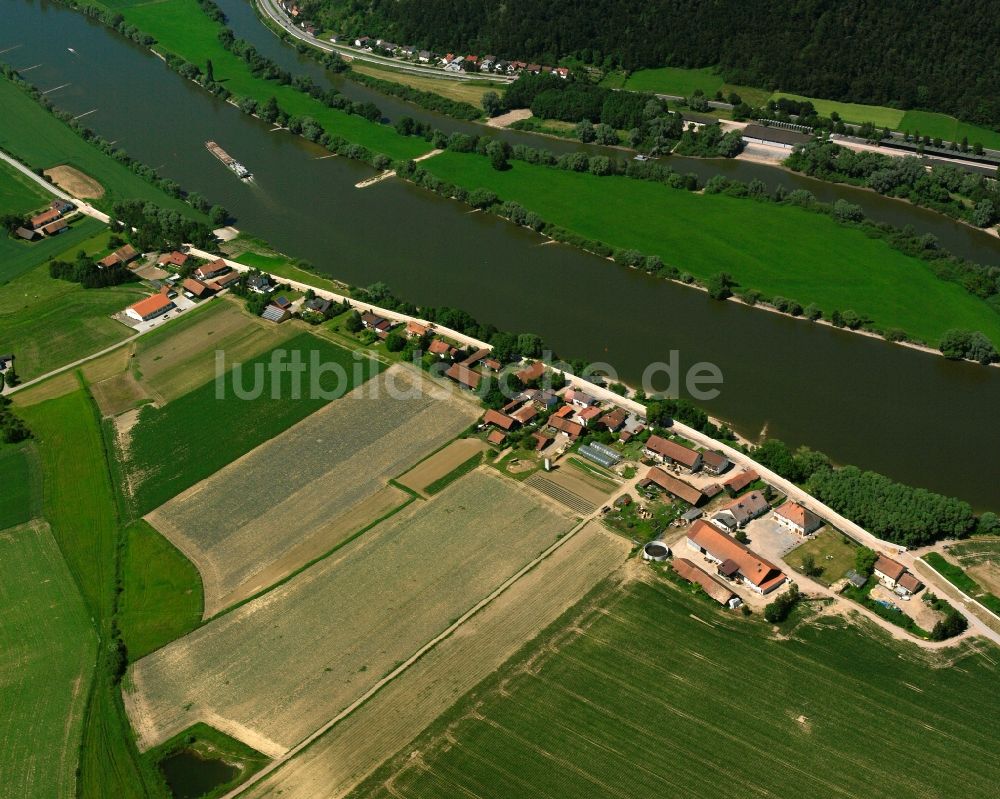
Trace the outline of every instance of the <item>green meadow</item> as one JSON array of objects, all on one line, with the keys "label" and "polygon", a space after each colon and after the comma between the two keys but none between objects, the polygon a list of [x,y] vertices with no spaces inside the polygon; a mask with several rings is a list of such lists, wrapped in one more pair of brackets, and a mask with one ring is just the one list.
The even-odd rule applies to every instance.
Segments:
[{"label": "green meadow", "polygon": [[901,796],[982,799],[995,796],[1000,773],[1000,698],[994,688],[1000,673],[997,647],[982,643],[929,652],[837,619],[792,619],[778,638],[764,622],[720,610],[713,602],[661,580],[600,588],[455,706],[351,795],[352,799],[430,799],[465,796],[481,799],[573,799],[587,797],[764,797],[794,799],[802,796],[896,798]]},{"label": "green meadow", "polygon": [[132,662],[191,631],[200,624],[203,607],[203,596],[201,578],[196,568],[166,539],[141,519],[124,531],[124,549],[122,562],[123,588],[119,613],[119,624]]},{"label": "green meadow", "polygon": [[27,522],[40,514],[41,486],[35,465],[36,455],[33,444],[29,441],[13,445],[0,444],[0,485],[3,489],[0,495],[0,530]]},{"label": "green meadow", "polygon": [[898,129],[923,136],[928,135],[934,138],[939,137],[946,141],[962,142],[963,136],[967,138],[970,146],[977,142],[987,148],[1000,149],[1000,132],[961,121],[947,115],[931,112],[911,110],[906,112]]},{"label": "green meadow", "polygon": [[158,39],[155,49],[173,53],[204,68],[206,58],[212,61],[215,78],[235,95],[265,100],[273,95],[282,109],[291,115],[312,117],[330,133],[394,158],[412,158],[431,149],[422,139],[399,136],[391,126],[370,122],[360,117],[327,107],[310,97],[289,87],[254,77],[245,63],[222,47],[217,37],[220,26],[208,18],[200,9],[196,0],[163,0],[159,2],[105,1],[98,4],[121,12],[126,20]]},{"label": "green meadow", "polygon": [[925,263],[896,251],[886,243],[840,225],[827,216],[792,207],[715,195],[698,194],[622,177],[601,177],[515,162],[508,171],[495,171],[485,157],[447,152],[420,165],[442,179],[462,186],[491,188],[503,200],[516,201],[548,221],[583,236],[621,249],[634,248],[646,254],[653,254],[702,280],[722,270],[731,273],[742,288],[788,297],[805,305],[816,301],[827,316],[834,310],[855,310],[887,328],[896,327],[932,344],[948,329],[958,327],[980,330],[1000,345],[1000,314],[958,285],[938,279]]},{"label": "green meadow", "polygon": [[39,521],[0,532],[0,603],[4,609],[0,621],[0,774],[0,798],[9,799],[24,797],[75,797],[75,771],[82,735],[84,712],[95,663],[96,635],[73,578],[47,525]]},{"label": "green meadow", "polygon": [[725,96],[732,92],[739,94],[744,101],[754,105],[764,104],[770,95],[770,92],[752,87],[727,83],[713,67],[699,68],[662,67],[637,70],[633,73],[611,72],[602,81],[602,85],[611,88],[624,88],[631,91],[650,92],[688,97],[700,89],[710,100],[720,90]]},{"label": "green meadow", "polygon": [[[82,243],[95,236],[105,229],[102,223],[90,217],[77,217],[70,220],[69,229],[58,235],[33,242],[29,242],[0,234],[0,287],[35,267],[55,258],[73,256]],[[6,307],[0,302],[0,315],[6,311]]]},{"label": "green meadow", "polygon": [[[131,434],[127,452],[122,453],[123,467],[133,490],[132,509],[137,516],[143,515],[295,424],[333,399],[376,374],[380,367],[376,362],[355,358],[355,353],[303,332],[274,349],[240,365],[239,373],[228,371],[219,394],[216,379],[160,407],[145,405]],[[316,376],[322,389],[331,393],[329,397],[313,396],[310,387],[314,375],[309,371],[302,375],[301,396],[296,398],[291,377],[287,372],[276,376],[268,366],[279,351],[286,352],[286,363],[298,355],[306,365],[314,352],[323,364],[340,366],[347,375],[346,385],[330,372]]]},{"label": "green meadow", "polygon": [[70,165],[100,182],[106,191],[104,197],[91,202],[107,212],[115,201],[132,198],[152,201],[162,207],[181,211],[193,217],[197,213],[185,203],[166,194],[158,188],[132,172],[128,168],[85,141],[66,125],[42,107],[23,91],[8,80],[0,79],[0,105],[8,118],[17,120],[17,124],[0,125],[0,146],[31,167],[46,169],[59,165]]},{"label": "green meadow", "polygon": [[47,262],[50,258],[74,259],[80,249],[92,257],[106,252],[109,233],[98,221],[87,219],[80,227],[80,237],[68,233],[32,246],[57,244],[59,249],[36,250],[32,256],[36,260],[47,255],[45,261],[0,286],[0,343],[17,356],[17,368],[22,381],[31,379],[125,339],[134,332],[128,327],[110,317],[149,293],[136,283],[97,289],[85,289],[79,284],[50,277]]},{"label": "green meadow", "polygon": [[876,106],[827,100],[783,92],[775,92],[770,99],[777,100],[783,97],[800,101],[810,101],[820,115],[828,117],[834,112],[838,113],[844,121],[857,123],[872,122],[879,127],[899,128],[905,112],[901,110],[883,106]]},{"label": "green meadow", "polygon": [[52,196],[45,192],[35,182],[6,162],[0,161],[0,213],[25,213],[48,204]]},{"label": "green meadow", "polygon": [[72,767],[79,767],[77,796],[145,796],[147,781],[119,695],[119,686],[112,680],[113,656],[112,641],[116,596],[119,520],[97,410],[87,391],[82,388],[66,395],[18,410],[33,431],[38,448],[43,482],[43,511],[65,563],[84,600],[86,615],[105,644],[98,649],[93,681],[85,680],[78,688],[88,700],[83,719],[82,743],[66,758]]}]

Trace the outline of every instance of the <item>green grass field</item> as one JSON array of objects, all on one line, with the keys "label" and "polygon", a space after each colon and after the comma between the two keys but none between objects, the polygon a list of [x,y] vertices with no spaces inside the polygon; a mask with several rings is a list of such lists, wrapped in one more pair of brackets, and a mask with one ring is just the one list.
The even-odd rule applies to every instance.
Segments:
[{"label": "green grass field", "polygon": [[361,117],[326,107],[312,98],[289,87],[254,77],[245,63],[222,47],[217,38],[220,27],[203,13],[195,0],[165,0],[161,2],[137,3],[132,0],[104,0],[100,5],[119,11],[126,19],[157,39],[156,49],[171,52],[203,67],[206,58],[211,59],[216,80],[222,82],[235,95],[253,97],[263,102],[273,95],[282,109],[291,115],[312,117],[331,134],[362,145],[377,153],[383,153],[393,158],[411,158],[429,150],[430,146],[421,139],[400,137],[391,126],[369,122]]},{"label": "green grass field", "polygon": [[857,545],[841,533],[827,526],[810,539],[806,541],[787,554],[784,559],[790,565],[799,571],[803,571],[803,561],[807,556],[811,556],[816,567],[823,570],[815,579],[828,586],[843,578],[849,570],[854,569]]},{"label": "green grass field", "polygon": [[18,124],[0,126],[0,146],[33,168],[47,168],[64,164],[72,166],[97,180],[105,189],[105,197],[92,201],[94,205],[108,211],[116,200],[135,198],[151,201],[162,207],[181,211],[190,216],[197,216],[196,212],[184,202],[169,196],[131,171],[125,166],[86,142],[62,122],[40,106],[24,92],[8,80],[0,79],[0,105],[8,119],[16,119]]},{"label": "green grass field", "polygon": [[513,200],[566,229],[617,248],[637,248],[703,280],[720,271],[728,271],[743,288],[755,288],[767,295],[782,295],[806,304],[816,301],[825,313],[850,309],[869,316],[879,325],[899,328],[932,344],[948,329],[958,327],[980,330],[1000,345],[1000,315],[958,285],[938,279],[926,264],[892,249],[883,241],[868,238],[863,232],[842,227],[828,217],[789,206],[778,206],[716,195],[701,195],[622,177],[600,177],[514,162],[508,171],[495,171],[485,157],[448,152],[422,163],[427,170],[454,184],[493,189],[502,200]]},{"label": "green grass field", "polygon": [[119,623],[131,662],[191,631],[200,623],[203,607],[203,597],[201,579],[196,568],[165,538],[141,519],[126,529],[122,569],[124,588],[120,602]]},{"label": "green grass field", "polygon": [[[36,437],[43,477],[43,511],[68,568],[83,597],[88,614],[105,643],[111,640],[116,588],[116,562],[118,546],[118,517],[96,408],[86,391],[82,390],[20,410]],[[98,651],[93,685],[81,685],[79,689],[90,697],[84,717],[82,745],[79,750],[79,797],[144,796],[148,776],[144,773],[116,686],[110,678],[111,648],[103,645]]]},{"label": "green grass field", "polygon": [[[68,253],[72,256],[80,247],[81,243],[93,237],[105,229],[102,223],[89,217],[77,218],[71,221],[69,229],[54,237],[49,237],[33,242],[13,239],[5,235],[0,235],[0,287],[31,269],[52,259],[63,256]],[[0,302],[0,316],[10,307]]]},{"label": "green grass field", "polygon": [[0,161],[0,213],[26,213],[47,204],[52,197],[41,189],[36,183],[7,163]]},{"label": "green grass field", "polygon": [[946,141],[960,142],[966,136],[970,145],[978,142],[987,148],[1000,149],[1000,132],[983,127],[960,121],[953,117],[944,114],[922,111],[910,110],[905,113],[899,126],[900,130],[908,131],[912,134],[919,132],[921,136],[929,135],[933,138],[939,137]]},{"label": "green grass field", "polygon": [[0,603],[4,609],[0,621],[0,774],[0,798],[9,799],[24,797],[75,797],[75,771],[81,739],[84,710],[95,661],[96,637],[77,587],[46,524],[40,522],[0,532]]},{"label": "green grass field", "polygon": [[317,273],[304,270],[296,266],[290,258],[277,254],[272,255],[251,251],[247,251],[234,258],[235,261],[284,278],[335,291],[342,290],[335,282]]},{"label": "green grass field", "polygon": [[1000,699],[994,689],[999,673],[997,648],[983,644],[928,654],[877,632],[870,635],[840,620],[801,621],[774,638],[769,625],[711,608],[665,581],[606,587],[590,597],[469,695],[359,788],[351,797],[435,798],[465,796],[487,799],[604,797],[794,797],[993,797],[1000,774],[1000,760],[992,756],[1000,742]]},{"label": "green grass field", "polygon": [[40,514],[41,508],[40,475],[36,474],[34,445],[30,441],[14,445],[0,444],[0,486],[3,490],[0,494],[0,530],[27,522]]},{"label": "green grass field", "polygon": [[[134,489],[133,508],[137,515],[143,515],[304,418],[333,399],[374,375],[381,368],[372,361],[359,359],[351,352],[307,333],[301,333],[280,346],[244,363],[238,389],[250,395],[255,385],[261,387],[260,397],[241,399],[234,390],[234,373],[230,372],[224,385],[222,399],[218,398],[216,381],[209,382],[160,408],[147,406],[140,411],[139,423],[132,429],[129,451],[123,455],[124,465]],[[321,387],[330,393],[326,398],[310,396],[311,372],[303,375],[300,399],[293,396],[290,376],[286,373],[275,380],[268,366],[275,352],[287,352],[286,362],[297,352],[306,365],[315,352],[323,364],[338,364],[347,374],[346,386],[332,374],[321,375]]]},{"label": "green grass field", "polygon": [[[137,283],[98,289],[84,289],[78,283],[50,278],[47,260],[0,287],[0,343],[17,356],[17,369],[22,380],[29,380],[122,340],[133,334],[132,329],[110,317],[149,293]],[[107,249],[108,231],[95,220],[88,220],[84,231],[91,233],[89,237],[76,241],[64,234],[52,240],[60,242],[59,249],[49,253],[49,257],[73,260],[79,249],[96,256]]]},{"label": "green grass field", "polygon": [[611,88],[623,88],[633,91],[644,91],[689,97],[699,88],[708,98],[713,98],[718,90],[727,96],[732,92],[739,94],[742,100],[753,105],[761,105],[768,99],[771,93],[763,89],[727,83],[713,68],[695,68],[663,67],[638,70],[627,76],[621,72],[611,72],[602,81],[601,85]]},{"label": "green grass field", "polygon": [[856,123],[872,122],[879,127],[899,128],[905,112],[901,110],[883,106],[876,106],[827,100],[782,92],[775,92],[770,99],[776,100],[783,97],[801,101],[811,101],[820,115],[829,117],[832,112],[837,112],[844,121]]}]

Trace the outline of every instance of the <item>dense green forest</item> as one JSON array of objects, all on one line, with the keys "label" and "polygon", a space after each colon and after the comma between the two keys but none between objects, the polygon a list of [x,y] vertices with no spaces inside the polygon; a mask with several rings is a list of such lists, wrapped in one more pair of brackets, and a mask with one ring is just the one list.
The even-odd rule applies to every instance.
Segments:
[{"label": "dense green forest", "polygon": [[994,63],[1000,48],[1000,17],[994,0],[871,0],[715,0],[696,4],[686,0],[589,0],[585,3],[539,3],[532,0],[299,0],[308,13],[328,27],[346,33],[379,36],[444,52],[466,52],[554,63],[567,55],[605,67],[620,66],[628,70],[668,65],[686,67],[719,66],[726,81],[838,100],[942,111],[966,120],[995,126],[1000,125],[1000,72]]}]

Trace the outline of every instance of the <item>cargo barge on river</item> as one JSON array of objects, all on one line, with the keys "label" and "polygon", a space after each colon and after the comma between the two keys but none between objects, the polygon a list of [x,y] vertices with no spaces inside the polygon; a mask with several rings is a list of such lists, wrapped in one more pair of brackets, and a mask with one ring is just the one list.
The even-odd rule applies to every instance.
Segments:
[{"label": "cargo barge on river", "polygon": [[242,164],[227,153],[214,141],[206,141],[205,146],[213,155],[242,180],[248,180],[252,179],[252,173]]}]

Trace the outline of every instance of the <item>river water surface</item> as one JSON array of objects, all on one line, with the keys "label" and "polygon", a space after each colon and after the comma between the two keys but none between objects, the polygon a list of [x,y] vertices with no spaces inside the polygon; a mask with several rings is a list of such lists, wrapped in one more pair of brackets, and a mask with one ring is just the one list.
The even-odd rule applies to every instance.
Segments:
[{"label": "river water surface", "polygon": [[[637,382],[646,366],[679,351],[683,370],[702,360],[717,364],[726,378],[719,397],[702,405],[752,438],[766,427],[769,435],[821,449],[840,462],[851,462],[985,506],[1000,507],[1000,424],[1000,370],[956,363],[866,337],[729,303],[712,302],[701,292],[646,276],[560,244],[547,244],[536,235],[405,183],[390,180],[361,191],[353,184],[374,173],[369,167],[340,158],[325,158],[322,149],[249,118],[166,69],[161,60],[81,14],[42,0],[0,0],[0,50],[19,45],[0,58],[19,68],[42,64],[24,75],[43,90],[70,82],[48,96],[59,106],[85,117],[90,127],[185,187],[229,208],[242,228],[356,286],[385,280],[397,294],[415,302],[457,306],[501,328],[539,333],[560,355],[612,363],[626,382]],[[948,248],[979,261],[1000,263],[1000,244],[989,237],[931,213],[857,189],[822,183],[759,164],[674,159],[676,168],[705,175],[718,171],[746,180],[758,175],[772,185],[805,186],[824,199],[844,197],[864,205],[870,216],[936,233]],[[257,21],[243,0],[222,0],[234,30],[289,67],[325,78],[321,68],[279,41]],[[481,126],[445,119],[347,82],[343,86],[359,99],[373,99],[390,119],[403,113],[434,120],[435,124],[481,130]],[[254,171],[255,184],[242,184],[204,149],[207,139],[213,139]],[[581,144],[544,139],[542,146],[578,148]]]}]

